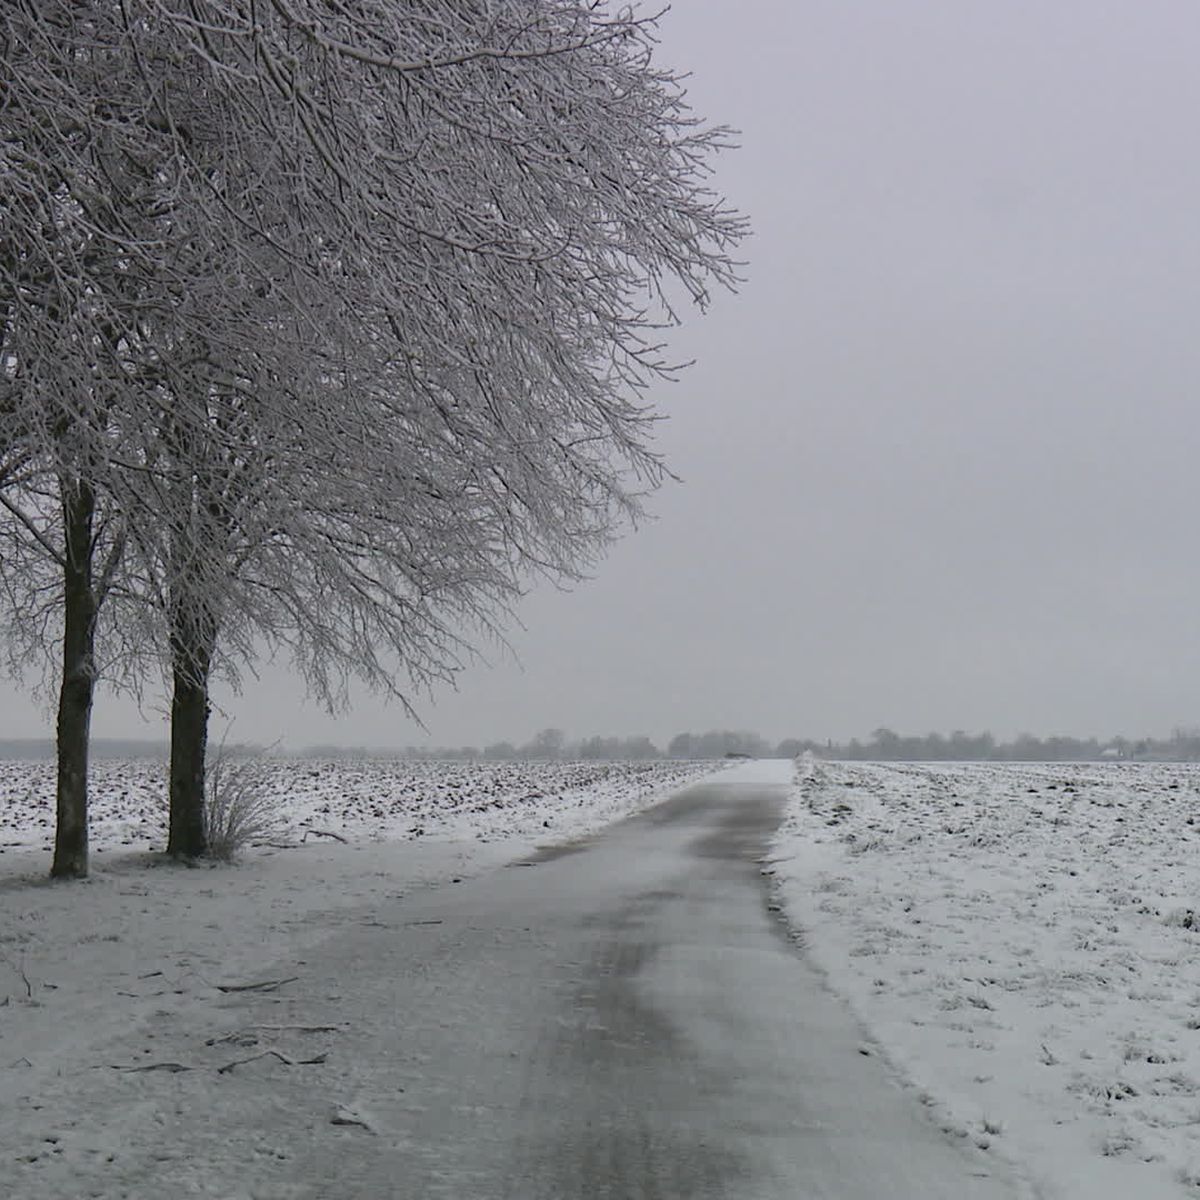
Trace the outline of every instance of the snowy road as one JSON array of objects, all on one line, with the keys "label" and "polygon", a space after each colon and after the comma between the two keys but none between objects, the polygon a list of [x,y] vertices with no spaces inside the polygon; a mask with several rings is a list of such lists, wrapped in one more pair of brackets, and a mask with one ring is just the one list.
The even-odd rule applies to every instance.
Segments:
[{"label": "snowy road", "polygon": [[785,773],[756,766],[691,789],[581,846],[399,901],[326,942],[301,965],[304,991],[291,998],[246,998],[241,1018],[268,1024],[343,1024],[326,1065],[278,1072],[265,1105],[262,1077],[225,1092],[226,1159],[238,1161],[248,1197],[487,1200],[766,1200],[1015,1196],[988,1158],[939,1134],[911,1095],[892,1083],[878,1059],[860,1054],[861,1033],[792,949],[772,913],[757,863],[786,799]]}]

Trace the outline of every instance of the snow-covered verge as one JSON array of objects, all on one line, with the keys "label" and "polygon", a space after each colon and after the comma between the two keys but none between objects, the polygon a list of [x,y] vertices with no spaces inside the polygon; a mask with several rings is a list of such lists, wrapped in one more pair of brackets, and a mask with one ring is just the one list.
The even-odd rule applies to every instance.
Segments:
[{"label": "snow-covered verge", "polygon": [[1049,1200],[1200,1196],[1200,766],[1185,764],[846,764],[799,762],[789,813],[772,849],[770,864],[787,917],[832,988],[849,999],[878,1047],[920,1093],[946,1128],[1015,1163]]},{"label": "snow-covered verge", "polygon": [[[114,1067],[112,1047],[136,1032],[146,1063],[173,1059],[180,1030],[202,1028],[227,987],[260,981],[272,962],[296,960],[333,929],[372,921],[371,903],[446,883],[530,854],[536,846],[584,836],[718,769],[714,763],[573,764],[529,763],[467,765],[394,762],[331,763],[282,760],[271,764],[270,786],[280,797],[279,830],[233,865],[205,865],[192,870],[165,863],[159,853],[165,838],[161,763],[97,763],[93,781],[92,874],[85,882],[52,884],[47,880],[53,806],[52,764],[0,762],[0,1196],[137,1197],[137,1190],[121,1190],[119,1162],[102,1173],[116,1190],[79,1191],[71,1180],[91,1174],[88,1164],[118,1161],[123,1149],[82,1111],[102,1073]],[[128,1120],[157,1120],[153,1113],[129,1112]],[[347,839],[345,844],[325,836],[303,837],[309,829]]]}]

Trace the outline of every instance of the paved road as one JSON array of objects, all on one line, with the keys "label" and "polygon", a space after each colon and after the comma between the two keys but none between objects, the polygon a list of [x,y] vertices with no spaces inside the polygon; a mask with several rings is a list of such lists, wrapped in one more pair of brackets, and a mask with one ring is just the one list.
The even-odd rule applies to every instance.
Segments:
[{"label": "paved road", "polygon": [[995,1200],[1022,1194],[1004,1182],[993,1160],[937,1132],[911,1094],[893,1083],[880,1059],[859,1054],[862,1033],[783,934],[756,862],[780,816],[786,792],[778,785],[718,781],[692,789],[578,847],[398,902],[372,924],[339,936],[306,963],[305,994],[284,1020],[345,1019],[355,1032],[338,1044],[338,1061],[353,1064],[348,1073],[327,1078],[328,1094],[371,1126],[313,1127],[311,1143],[286,1168],[301,1195],[342,1200],[796,1200],[826,1196],[846,1200]]}]

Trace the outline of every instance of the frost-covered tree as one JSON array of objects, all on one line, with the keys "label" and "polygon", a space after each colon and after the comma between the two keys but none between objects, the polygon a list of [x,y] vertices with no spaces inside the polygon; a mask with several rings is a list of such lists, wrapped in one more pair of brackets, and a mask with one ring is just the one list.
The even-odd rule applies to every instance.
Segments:
[{"label": "frost-covered tree", "polygon": [[0,11],[0,393],[0,577],[9,606],[7,649],[18,664],[59,642],[57,826],[53,874],[70,876],[87,873],[87,743],[97,666],[96,635],[123,561],[124,517],[114,498],[118,458],[136,451],[122,437],[141,423],[130,405],[131,342],[156,273],[141,204],[129,201],[146,187],[148,142],[154,135],[144,122],[131,119],[124,99],[131,66],[89,16],[88,5],[13,3]]},{"label": "frost-covered tree", "polygon": [[[247,273],[263,231],[235,212],[228,190],[216,187],[232,115],[199,74],[177,75],[183,49],[125,6],[100,0],[60,3],[29,0],[0,9],[0,275],[0,531],[5,551],[0,563],[9,609],[8,650],[19,661],[54,638],[61,644],[58,719],[58,816],[54,875],[86,873],[87,740],[93,693],[100,670],[96,637],[107,614],[106,658],[133,675],[156,624],[143,619],[161,595],[177,596],[183,576],[156,570],[158,545],[183,546],[191,528],[175,500],[181,479],[195,473],[163,455],[164,445],[194,448],[229,439],[214,413],[213,390],[262,342],[265,327],[247,307]],[[174,97],[169,109],[160,100],[168,84]],[[115,590],[126,603],[114,614]]]},{"label": "frost-covered tree", "polygon": [[[61,208],[85,214],[84,244],[110,247],[81,288],[77,263],[51,275],[48,295],[70,292],[82,350],[67,371],[67,390],[87,401],[69,419],[87,447],[80,476],[116,515],[129,598],[149,613],[172,687],[171,851],[185,856],[203,851],[203,768],[210,674],[237,667],[265,643],[288,647],[316,694],[335,704],[350,674],[399,695],[453,675],[482,629],[494,629],[532,572],[570,579],[585,571],[663,477],[643,391],[673,369],[660,340],[680,301],[705,304],[710,286],[733,283],[731,252],[744,227],[706,184],[711,156],[726,136],[692,117],[678,76],[655,63],[655,18],[578,0],[370,0],[347,6],[320,0],[18,0],[7,13],[3,69],[31,72],[20,118],[73,133],[66,143],[0,135],[32,160],[17,175],[60,178]],[[57,380],[45,357],[23,348],[9,358],[25,382],[20,411],[44,412]],[[124,140],[114,182],[91,140],[95,127]],[[37,55],[51,43],[69,82],[58,93]],[[54,441],[37,445],[50,470],[60,462]],[[34,315],[23,327],[34,341],[50,327]],[[92,68],[104,58],[116,84]]]},{"label": "frost-covered tree", "polygon": [[[211,70],[211,86],[270,135],[251,157],[272,181],[289,181],[289,220],[271,236],[284,243],[299,230],[310,248],[299,275],[272,280],[271,291],[301,281],[323,310],[321,339],[331,363],[353,361],[355,377],[339,380],[341,413],[369,414],[381,463],[330,458],[368,493],[325,515],[328,535],[288,542],[288,578],[310,548],[335,569],[330,588],[346,618],[331,643],[329,623],[304,620],[305,601],[260,610],[233,571],[218,585],[228,563],[253,576],[257,555],[215,555],[220,539],[203,537],[184,558],[211,560],[191,603],[172,605],[176,651],[194,634],[178,617],[201,607],[242,629],[288,636],[320,688],[330,662],[394,687],[388,666],[366,650],[387,645],[418,682],[453,671],[461,618],[482,617],[511,600],[528,569],[571,576],[587,565],[662,472],[646,440],[650,417],[637,395],[650,379],[669,370],[652,332],[673,317],[667,283],[702,303],[709,283],[732,278],[726,253],[741,226],[702,185],[708,157],[723,135],[693,123],[674,77],[651,65],[652,22],[582,4],[369,4],[347,9],[277,3],[252,19],[240,4],[201,4],[170,18]],[[343,534],[344,514],[381,516],[370,536]],[[421,560],[412,535],[427,519],[438,563]],[[427,483],[414,493],[411,475],[388,465],[415,458]],[[365,612],[384,637],[365,645],[354,635]],[[223,186],[241,185],[232,163],[221,176]],[[208,652],[199,646],[195,675],[206,674]]]}]

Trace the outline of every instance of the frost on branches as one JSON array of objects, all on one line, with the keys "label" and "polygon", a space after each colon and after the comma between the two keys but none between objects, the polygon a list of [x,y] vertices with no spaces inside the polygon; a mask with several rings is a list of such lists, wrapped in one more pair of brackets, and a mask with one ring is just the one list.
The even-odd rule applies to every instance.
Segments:
[{"label": "frost on branches", "polygon": [[236,671],[261,648],[287,646],[315,694],[335,705],[355,675],[401,699],[454,675],[474,640],[496,631],[531,574],[575,578],[629,521],[665,472],[651,445],[646,386],[675,372],[661,341],[681,302],[704,306],[713,286],[732,286],[743,222],[707,184],[711,162],[728,132],[699,122],[686,105],[679,75],[656,63],[656,17],[575,0],[364,0],[13,0],[0,12],[0,307],[0,492],[5,596],[17,621],[13,657],[53,635],[63,644],[60,752],[74,766],[60,781],[60,824],[69,817],[61,874],[86,871],[86,724],[99,661],[137,682],[152,655],[172,688],[171,852],[203,853],[203,780],[210,674]]}]

